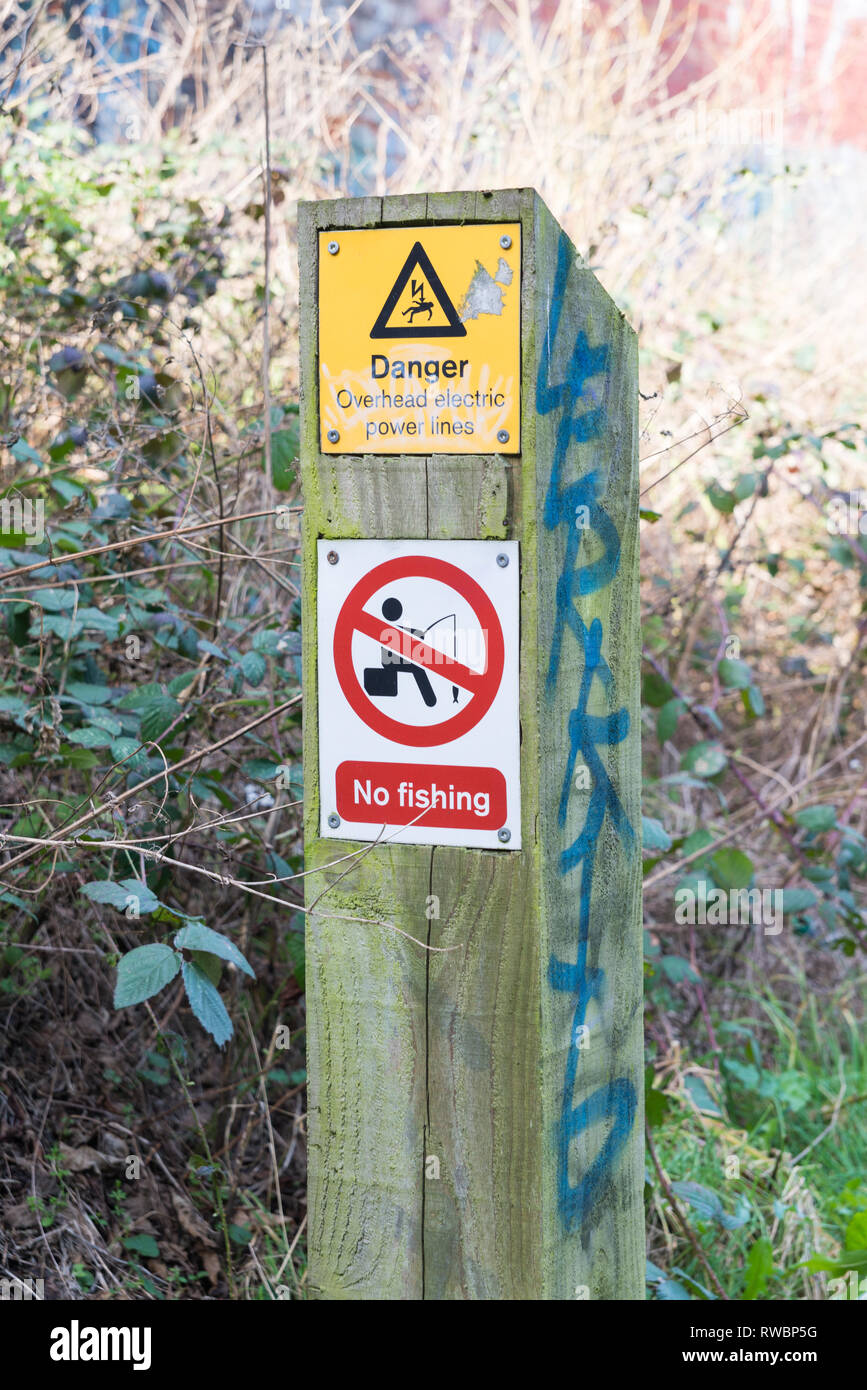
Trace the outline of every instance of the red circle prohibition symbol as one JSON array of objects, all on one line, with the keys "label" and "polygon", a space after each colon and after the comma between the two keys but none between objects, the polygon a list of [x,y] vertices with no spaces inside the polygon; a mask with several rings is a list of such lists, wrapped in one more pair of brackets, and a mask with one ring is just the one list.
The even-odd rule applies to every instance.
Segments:
[{"label": "red circle prohibition symbol", "polygon": [[[396,557],[377,566],[353,587],[343,604],[335,626],[333,650],[336,674],[343,694],[359,718],[376,733],[399,745],[421,747],[450,743],[475,727],[489,710],[498,691],[504,667],[504,637],[495,607],[479,584],[455,565],[426,555]],[[364,604],[382,587],[401,578],[429,578],[448,585],[470,604],[486,637],[486,670],[480,673],[426,645],[421,639],[412,638],[413,661],[418,665],[444,677],[474,695],[469,704],[457,714],[435,725],[419,726],[396,720],[375,706],[359,682],[352,661],[352,638],[357,631],[384,646],[400,650],[400,641],[406,642],[406,632],[364,611]]]}]

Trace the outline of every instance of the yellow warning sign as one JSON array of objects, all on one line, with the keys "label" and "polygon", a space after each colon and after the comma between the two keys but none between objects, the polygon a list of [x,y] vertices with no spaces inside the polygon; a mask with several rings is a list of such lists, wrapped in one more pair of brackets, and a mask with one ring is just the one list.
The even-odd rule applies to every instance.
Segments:
[{"label": "yellow warning sign", "polygon": [[520,321],[521,255],[520,224],[497,224],[366,229],[319,233],[319,364],[321,451],[328,453],[425,454],[519,453],[520,449]]}]

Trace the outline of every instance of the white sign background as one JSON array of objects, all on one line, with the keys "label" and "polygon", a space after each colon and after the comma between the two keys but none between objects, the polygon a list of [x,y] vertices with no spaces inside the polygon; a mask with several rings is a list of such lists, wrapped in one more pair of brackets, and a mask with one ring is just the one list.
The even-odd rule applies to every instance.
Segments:
[{"label": "white sign background", "polygon": [[[516,850],[521,849],[519,687],[519,548],[516,541],[320,540],[318,544],[318,656],[320,832],[323,837],[367,841],[388,838],[391,842]],[[470,730],[449,742],[417,747],[369,728],[346,698],[335,667],[334,636],[341,608],[359,581],[385,562],[416,555],[448,563],[477,583],[494,606],[503,633],[504,663],[500,683],[489,709]],[[337,813],[336,775],[340,764],[348,761],[376,764],[403,764],[419,770],[418,786],[422,784],[427,770],[440,767],[495,768],[505,777],[506,813],[501,825],[489,828],[407,825],[421,811],[404,807],[394,819],[394,797],[382,813],[392,818],[375,823],[342,819],[339,827],[328,826],[328,816]],[[486,649],[476,614],[467,599],[439,579],[411,576],[385,581],[362,605],[377,624],[390,625],[381,608],[388,599],[397,600],[402,610],[392,625],[424,633],[424,642],[478,672],[483,671]],[[380,713],[402,723],[428,729],[462,711],[482,696],[453,685],[451,678],[432,667],[425,672],[437,703],[427,705],[419,682],[406,670],[397,674],[397,695],[363,697]],[[359,687],[363,688],[365,669],[382,667],[382,643],[356,629],[351,641],[351,659]],[[511,834],[504,844],[497,836],[502,827]],[[498,564],[497,556],[507,556],[509,565]],[[332,552],[339,557],[335,565],[326,558]]]}]

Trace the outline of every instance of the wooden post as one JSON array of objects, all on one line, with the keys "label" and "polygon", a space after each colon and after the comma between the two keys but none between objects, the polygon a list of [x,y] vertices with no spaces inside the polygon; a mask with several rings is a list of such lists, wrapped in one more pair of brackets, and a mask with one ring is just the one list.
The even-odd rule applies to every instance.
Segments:
[{"label": "wooden post", "polygon": [[[305,824],[310,1171],[308,1232],[311,1288],[319,1297],[373,1299],[640,1299],[644,1297],[641,877],[636,339],[632,330],[533,189],[314,202],[300,206]],[[516,539],[521,557],[520,715],[522,850],[510,852],[439,845],[365,845],[321,838],[318,781],[316,541],[321,538]],[[317,300],[319,232],[357,228],[426,226],[500,222],[521,223],[521,454],[342,455],[320,449]],[[456,950],[429,953],[407,937]]]}]

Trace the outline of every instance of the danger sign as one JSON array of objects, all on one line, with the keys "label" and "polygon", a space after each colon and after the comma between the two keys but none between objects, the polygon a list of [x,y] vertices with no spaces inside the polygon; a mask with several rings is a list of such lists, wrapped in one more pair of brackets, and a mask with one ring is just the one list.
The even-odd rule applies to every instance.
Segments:
[{"label": "danger sign", "polygon": [[321,833],[335,838],[370,839],[385,835],[404,843],[455,844],[477,847],[520,849],[518,682],[518,548],[515,542],[322,541],[318,543],[318,625]]},{"label": "danger sign", "polygon": [[320,448],[327,453],[493,453],[514,454],[520,452],[520,352],[521,224],[494,223],[347,230],[319,234],[319,356]]}]

